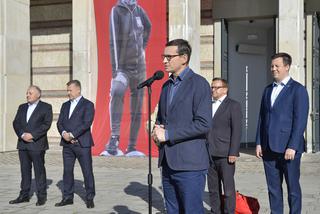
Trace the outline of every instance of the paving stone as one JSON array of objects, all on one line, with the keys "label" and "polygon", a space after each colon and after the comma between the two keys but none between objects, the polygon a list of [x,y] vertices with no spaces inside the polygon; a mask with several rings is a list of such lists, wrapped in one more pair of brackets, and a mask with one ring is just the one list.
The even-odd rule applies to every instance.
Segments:
[{"label": "paving stone", "polygon": [[[69,214],[94,213],[131,214],[148,213],[148,186],[147,182],[148,168],[148,158],[100,157],[93,157],[93,163],[96,189],[95,208],[90,210],[86,208],[84,200],[85,193],[84,189],[82,173],[78,163],[76,163],[74,172],[75,178],[75,193],[74,204],[59,208],[55,207],[54,204],[60,201],[62,196],[61,190],[62,184],[63,163],[62,158],[61,151],[51,151],[49,150],[46,155],[47,182],[48,184],[48,201],[44,206],[38,207],[35,206],[36,200],[34,179],[32,189],[32,196],[29,203],[24,203],[16,205],[11,205],[7,202],[17,197],[19,192],[20,180],[20,167],[17,152],[12,152],[0,153],[0,213],[35,214]],[[267,188],[262,161],[255,158],[252,151],[246,152],[241,153],[241,155],[236,166],[236,189],[244,194],[258,198],[261,208],[259,213],[270,213],[269,209]],[[304,154],[302,158],[301,171],[301,183],[303,195],[303,214],[312,214],[319,213],[320,207],[320,153],[314,154]],[[157,166],[158,158],[152,158],[153,189],[152,212],[156,214],[164,212],[160,172]],[[206,187],[204,194],[204,206],[207,213],[209,212],[209,206],[208,191]],[[288,213],[288,207],[285,181],[283,186],[284,194],[285,213]]]}]

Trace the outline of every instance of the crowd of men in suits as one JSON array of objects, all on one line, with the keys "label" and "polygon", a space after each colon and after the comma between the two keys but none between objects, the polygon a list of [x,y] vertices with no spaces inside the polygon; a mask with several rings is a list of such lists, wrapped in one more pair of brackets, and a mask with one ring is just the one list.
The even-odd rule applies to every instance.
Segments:
[{"label": "crowd of men in suits", "polygon": [[[214,78],[211,83],[211,87],[205,79],[196,73],[188,66],[192,50],[188,42],[182,39],[177,39],[167,42],[162,57],[166,72],[170,73],[169,79],[163,84],[160,98],[156,123],[152,131],[152,137],[159,149],[159,164],[162,174],[162,181],[166,212],[170,214],[182,213],[189,214],[199,214],[204,213],[202,196],[207,178],[210,199],[211,213],[235,213],[236,203],[235,183],[234,178],[236,161],[239,156],[241,133],[242,116],[240,103],[228,97],[228,82],[221,78]],[[308,95],[305,87],[288,76],[292,60],[288,53],[278,53],[272,56],[271,71],[274,82],[266,87],[262,97],[256,139],[256,156],[263,159],[268,189],[271,213],[283,213],[283,203],[282,184],[284,176],[288,189],[288,202],[291,213],[301,213],[301,190],[299,182],[301,154],[305,151],[304,132],[306,126],[308,114]],[[63,196],[61,201],[54,205],[58,207],[73,204],[74,184],[73,169],[77,158],[83,173],[86,192],[86,208],[94,208],[95,187],[92,166],[91,148],[94,144],[90,129],[94,116],[94,104],[81,95],[81,83],[77,80],[72,80],[67,83],[67,89],[69,100],[62,105],[57,125],[61,138],[64,171],[63,176]],[[28,202],[31,183],[31,168],[34,167],[37,192],[37,206],[45,205],[47,198],[46,171],[44,166],[45,152],[48,148],[47,132],[51,126],[52,118],[52,109],[51,105],[41,101],[41,89],[36,86],[30,86],[27,91],[27,103],[20,105],[13,123],[14,129],[17,135],[22,178],[21,183],[21,190],[18,198],[11,200],[10,204]]]}]

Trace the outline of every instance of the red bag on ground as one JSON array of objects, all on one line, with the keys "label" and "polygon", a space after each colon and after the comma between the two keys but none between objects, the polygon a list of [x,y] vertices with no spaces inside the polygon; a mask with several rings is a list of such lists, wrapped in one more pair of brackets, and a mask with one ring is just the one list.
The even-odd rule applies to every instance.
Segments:
[{"label": "red bag on ground", "polygon": [[260,207],[258,200],[255,198],[241,194],[237,191],[236,194],[236,205],[235,214],[258,214]]}]

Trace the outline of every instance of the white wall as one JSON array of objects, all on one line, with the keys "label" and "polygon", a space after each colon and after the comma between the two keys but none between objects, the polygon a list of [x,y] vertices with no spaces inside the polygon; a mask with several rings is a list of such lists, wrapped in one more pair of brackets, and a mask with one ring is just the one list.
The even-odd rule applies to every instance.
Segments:
[{"label": "white wall", "polygon": [[25,102],[25,92],[30,83],[30,33],[29,0],[1,0],[0,3],[0,78],[0,151],[6,151],[15,150],[17,142],[17,138],[13,130],[12,123],[19,104]]},{"label": "white wall", "polygon": [[190,67],[197,73],[201,74],[200,69],[200,16],[201,18],[200,11],[200,1],[190,0],[169,0],[169,33],[168,31],[169,36],[169,40],[178,39],[182,38],[183,39],[188,40],[192,48],[192,55],[190,61]]}]

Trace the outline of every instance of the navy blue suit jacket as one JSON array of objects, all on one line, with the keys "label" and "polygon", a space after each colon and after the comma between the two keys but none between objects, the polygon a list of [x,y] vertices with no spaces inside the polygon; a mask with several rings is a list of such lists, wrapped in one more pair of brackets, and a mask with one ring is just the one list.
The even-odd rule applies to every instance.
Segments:
[{"label": "navy blue suit jacket", "polygon": [[288,83],[284,87],[276,99],[272,108],[271,105],[271,94],[274,86],[271,84],[266,87],[264,91],[261,103],[259,119],[256,140],[256,144],[262,146],[262,150],[266,150],[268,145],[271,151],[279,153],[284,153],[287,148],[289,148],[301,153],[305,151],[305,141],[303,135],[306,127],[309,107],[308,95],[305,87],[291,78]]},{"label": "navy blue suit jacket", "polygon": [[[52,108],[50,104],[40,101],[39,102],[30,117],[27,123],[26,118],[28,107],[28,103],[21,104],[19,107],[13,122],[13,126],[16,134],[18,138],[17,149],[22,150],[40,151],[49,149],[48,142],[47,133],[51,125],[53,117]],[[33,142],[29,143],[24,141],[21,137],[24,132],[31,133],[33,137]]]},{"label": "navy blue suit jacket", "polygon": [[[63,131],[70,132],[72,133],[74,137],[79,143],[81,147],[90,147],[94,145],[94,144],[91,132],[91,126],[93,121],[94,115],[94,104],[90,101],[82,97],[79,101],[74,110],[70,118],[69,117],[69,113],[71,101],[64,102],[62,106],[60,112],[59,118],[57,124],[57,128],[61,136]],[[60,146],[67,146],[71,143],[66,142],[62,137]]]},{"label": "navy blue suit jacket", "polygon": [[159,166],[161,165],[164,157],[165,156],[169,167],[174,170],[201,170],[209,168],[209,157],[207,147],[207,141],[206,136],[211,126],[212,115],[211,104],[211,92],[209,84],[204,78],[189,69],[180,84],[181,84],[176,92],[168,109],[167,108],[167,101],[169,81],[165,82],[162,88],[159,104],[159,107],[156,124],[163,124],[168,132],[169,137],[169,141],[159,147]]}]

